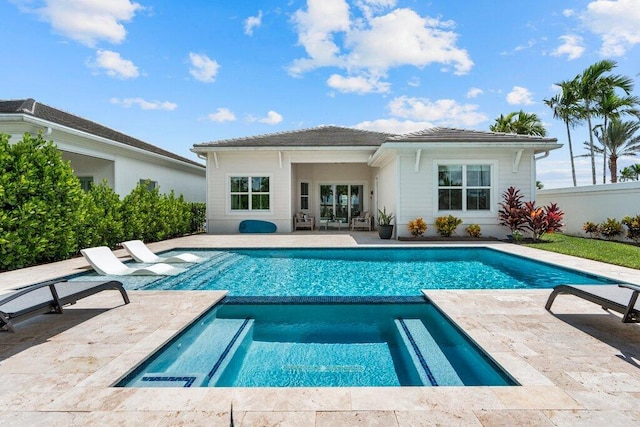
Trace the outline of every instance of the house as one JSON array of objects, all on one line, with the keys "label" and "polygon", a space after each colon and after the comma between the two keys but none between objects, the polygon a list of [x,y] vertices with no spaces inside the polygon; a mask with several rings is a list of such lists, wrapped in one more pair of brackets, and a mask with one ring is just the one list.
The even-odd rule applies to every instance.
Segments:
[{"label": "house", "polygon": [[93,183],[101,183],[105,178],[107,182],[121,198],[130,193],[139,182],[148,180],[151,187],[159,186],[160,192],[166,193],[173,189],[177,195],[182,194],[188,202],[205,202],[205,166],[197,162],[190,160],[91,121],[38,102],[33,99],[0,101],[0,132],[11,135],[10,143],[19,141],[24,133],[36,134],[41,131],[45,138],[54,142],[61,152],[64,159],[69,161],[85,190]]},{"label": "house", "polygon": [[426,235],[435,235],[433,224],[436,217],[451,214],[460,218],[467,224],[475,223],[481,225],[483,235],[503,237],[507,230],[499,226],[497,214],[502,193],[511,185],[519,188],[527,201],[536,197],[536,161],[548,155],[549,151],[561,147],[554,138],[443,128],[433,128],[405,135],[397,135],[331,126],[196,144],[191,150],[207,159],[207,220],[210,233],[235,233],[241,220],[256,219],[270,221],[276,224],[279,232],[291,232],[294,213],[301,211],[316,218],[316,224],[323,228],[333,226],[344,228],[350,218],[368,212],[375,214],[382,208],[395,214],[396,237],[410,236],[406,226],[410,220],[420,216],[430,225]]}]

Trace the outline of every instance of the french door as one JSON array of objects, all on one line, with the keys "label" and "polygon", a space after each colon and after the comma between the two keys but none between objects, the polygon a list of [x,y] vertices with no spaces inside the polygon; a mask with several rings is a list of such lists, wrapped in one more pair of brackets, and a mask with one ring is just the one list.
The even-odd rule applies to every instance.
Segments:
[{"label": "french door", "polygon": [[357,216],[362,212],[363,206],[363,185],[341,184],[320,184],[320,218],[323,220],[331,219],[343,222],[348,222],[351,217]]}]

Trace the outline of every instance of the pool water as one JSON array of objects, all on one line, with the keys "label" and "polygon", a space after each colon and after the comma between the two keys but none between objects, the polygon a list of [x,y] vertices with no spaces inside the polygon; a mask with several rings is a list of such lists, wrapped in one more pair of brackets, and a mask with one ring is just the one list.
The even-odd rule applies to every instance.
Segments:
[{"label": "pool water", "polygon": [[423,298],[368,299],[334,298],[323,302],[322,298],[288,299],[285,303],[267,299],[255,299],[249,304],[246,299],[228,298],[196,322],[119,383],[118,386],[226,387],[421,386],[510,385],[517,384],[435,308]]},{"label": "pool water", "polygon": [[[551,288],[559,284],[598,284],[613,283],[606,279],[512,255],[488,248],[413,248],[238,249],[199,252],[200,255],[210,257],[209,261],[191,266],[188,271],[177,276],[163,278],[125,279],[128,289],[212,290],[228,290],[231,296],[402,296],[420,295],[421,289],[516,289]],[[130,280],[147,280],[137,283]]]}]

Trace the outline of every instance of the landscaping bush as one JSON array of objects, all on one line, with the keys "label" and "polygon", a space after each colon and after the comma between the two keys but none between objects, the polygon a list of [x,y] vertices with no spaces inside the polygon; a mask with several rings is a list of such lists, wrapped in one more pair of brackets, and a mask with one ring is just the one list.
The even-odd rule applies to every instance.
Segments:
[{"label": "landscaping bush", "polygon": [[634,216],[636,217],[626,216],[622,219],[621,223],[627,227],[626,237],[630,239],[636,243],[636,244],[640,244],[640,215]]},{"label": "landscaping bush", "polygon": [[481,226],[477,224],[471,224],[465,228],[465,230],[469,236],[475,238],[479,238],[481,235]]},{"label": "landscaping bush", "polygon": [[191,212],[191,220],[189,232],[192,233],[196,233],[205,231],[206,215],[206,204],[204,203],[193,202],[189,204],[189,208]]},{"label": "landscaping bush", "polygon": [[509,228],[512,235],[514,231],[523,231],[525,224],[525,219],[523,216],[523,212],[524,206],[522,201],[523,197],[519,190],[512,186],[505,191],[502,196],[503,202],[499,203],[500,208],[498,213],[500,224]]},{"label": "landscaping bush", "polygon": [[622,234],[624,230],[622,225],[617,219],[611,218],[607,218],[607,220],[601,223],[598,227],[600,234],[608,240],[614,240],[618,236]]},{"label": "landscaping bush", "polygon": [[124,240],[123,225],[123,220],[121,210],[121,202],[119,197],[112,188],[110,188],[105,180],[101,184],[93,185],[83,200],[86,207],[86,217],[79,238],[79,248],[99,246],[115,247],[116,244]]},{"label": "landscaping bush", "polygon": [[522,202],[523,197],[518,189],[514,187],[509,187],[502,196],[503,202],[499,204],[501,208],[498,213],[499,217],[500,225],[506,226],[510,229],[515,241],[516,232],[526,230],[530,231],[534,241],[538,241],[544,234],[560,231],[563,225],[562,220],[565,213],[558,208],[557,203],[552,203],[544,207],[535,207],[535,201]]},{"label": "landscaping bush", "polygon": [[435,219],[435,227],[437,232],[443,237],[450,237],[455,231],[458,226],[463,223],[463,220],[452,215],[446,216],[440,216]]},{"label": "landscaping bush", "polygon": [[582,228],[584,232],[588,233],[591,238],[596,237],[600,234],[598,224],[588,221],[583,224]]},{"label": "landscaping bush", "polygon": [[78,178],[74,176],[73,171],[69,163],[63,160],[60,152],[52,142],[46,142],[40,133],[36,137],[26,133],[20,142],[10,145],[8,135],[0,135],[0,216],[0,270],[16,269],[39,263],[65,259],[77,253],[78,249],[78,237],[77,232],[81,227],[85,218],[84,196]]},{"label": "landscaping bush", "polygon": [[423,218],[420,217],[413,220],[410,220],[408,224],[408,229],[414,237],[422,236],[427,229],[427,225]]}]

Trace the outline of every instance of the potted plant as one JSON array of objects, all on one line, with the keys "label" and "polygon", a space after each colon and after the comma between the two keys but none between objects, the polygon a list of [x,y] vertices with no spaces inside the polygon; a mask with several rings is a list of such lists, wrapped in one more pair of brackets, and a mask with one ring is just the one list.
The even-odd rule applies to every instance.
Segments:
[{"label": "potted plant", "polygon": [[390,239],[393,233],[393,226],[392,221],[394,217],[393,213],[387,214],[385,206],[382,210],[378,210],[378,231],[380,239]]}]

